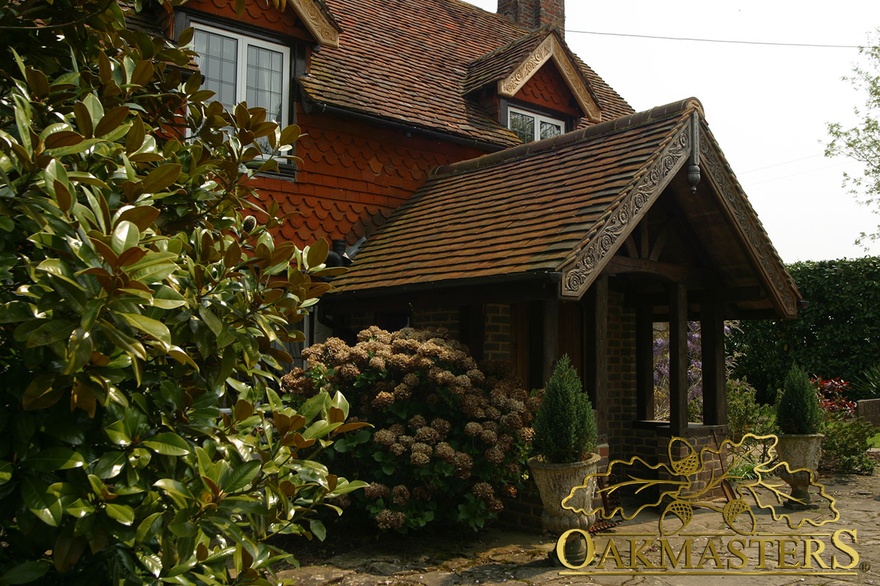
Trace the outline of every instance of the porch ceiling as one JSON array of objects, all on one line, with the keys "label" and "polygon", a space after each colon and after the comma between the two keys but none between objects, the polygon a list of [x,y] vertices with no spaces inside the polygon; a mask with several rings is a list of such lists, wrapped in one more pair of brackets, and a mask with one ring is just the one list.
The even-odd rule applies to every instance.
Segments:
[{"label": "porch ceiling", "polygon": [[[799,295],[704,121],[699,101],[689,99],[554,138],[440,168],[360,251],[349,273],[336,280],[336,299],[373,298],[421,290],[450,291],[482,284],[508,282],[513,289],[525,281],[552,281],[560,298],[579,299],[600,274],[627,275],[654,274],[668,280],[687,279],[693,293],[720,296],[729,302],[728,318],[760,314],[794,317]],[[688,181],[688,168],[698,163],[703,175],[694,193]]]}]

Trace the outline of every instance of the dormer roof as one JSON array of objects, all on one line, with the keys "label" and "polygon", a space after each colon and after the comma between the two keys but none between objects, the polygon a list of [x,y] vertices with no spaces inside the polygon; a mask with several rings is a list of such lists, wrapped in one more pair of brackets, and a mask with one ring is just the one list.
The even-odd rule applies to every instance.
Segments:
[{"label": "dormer roof", "polygon": [[468,71],[463,91],[468,94],[495,83],[498,96],[513,99],[539,69],[549,62],[555,64],[585,117],[592,123],[601,122],[601,108],[584,71],[579,65],[564,42],[562,36],[555,29],[543,28],[516,40],[468,64]]},{"label": "dormer roof", "polygon": [[[547,39],[547,29],[536,35],[498,15],[483,10],[460,0],[421,0],[417,3],[382,0],[324,0],[343,28],[337,49],[324,49],[313,55],[309,73],[298,80],[306,103],[328,106],[397,123],[499,147],[515,146],[520,140],[498,122],[497,115],[466,94],[471,80],[484,76],[470,77],[469,65],[505,47],[511,48],[502,61],[522,53],[524,59]],[[571,54],[557,36],[551,55],[571,63],[567,81],[590,88],[585,94],[594,101],[606,120],[633,113],[632,107],[592,70]],[[496,64],[486,64],[486,71],[495,71]],[[523,46],[513,44],[524,39]]]}]

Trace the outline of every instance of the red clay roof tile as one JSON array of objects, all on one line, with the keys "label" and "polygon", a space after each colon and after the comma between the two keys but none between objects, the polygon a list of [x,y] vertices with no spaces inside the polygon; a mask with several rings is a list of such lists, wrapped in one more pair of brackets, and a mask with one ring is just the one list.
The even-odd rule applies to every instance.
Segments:
[{"label": "red clay roof tile", "polygon": [[[528,45],[533,35],[504,18],[459,0],[421,0],[414,2],[395,0],[326,0],[326,4],[343,28],[339,48],[325,48],[313,55],[309,74],[299,80],[306,97],[313,101],[414,126],[502,146],[515,145],[520,141],[463,93],[468,81],[468,64],[518,40]],[[632,108],[592,70],[573,57],[582,69],[606,120],[633,113]]]},{"label": "red clay roof tile", "polygon": [[349,273],[335,282],[341,292],[411,284],[507,275],[537,271],[557,271],[585,242],[592,230],[647,168],[649,162],[687,121],[695,102],[686,102],[677,109],[663,108],[599,126],[437,169],[422,188],[393,214],[392,218],[359,252]]}]

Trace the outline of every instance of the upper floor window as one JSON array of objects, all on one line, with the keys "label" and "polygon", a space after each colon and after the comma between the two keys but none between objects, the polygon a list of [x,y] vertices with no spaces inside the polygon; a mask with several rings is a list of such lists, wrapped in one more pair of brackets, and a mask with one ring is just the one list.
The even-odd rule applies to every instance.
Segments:
[{"label": "upper floor window", "polygon": [[193,41],[195,50],[199,56],[197,62],[203,78],[203,87],[215,92],[215,98],[231,111],[236,103],[246,100],[248,107],[261,107],[266,109],[268,118],[283,126],[287,125],[289,93],[290,48],[282,45],[198,23],[193,23],[194,33]]},{"label": "upper floor window", "polygon": [[561,135],[564,131],[565,127],[564,121],[524,110],[513,108],[508,108],[508,127],[525,143]]}]

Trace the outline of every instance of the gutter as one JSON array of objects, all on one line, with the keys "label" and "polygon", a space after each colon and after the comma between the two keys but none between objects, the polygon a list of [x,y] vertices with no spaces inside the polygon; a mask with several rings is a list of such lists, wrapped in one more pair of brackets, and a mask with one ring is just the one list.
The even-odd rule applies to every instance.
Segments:
[{"label": "gutter", "polygon": [[531,284],[558,285],[562,279],[562,273],[557,271],[544,270],[510,275],[498,275],[443,281],[429,281],[392,286],[363,289],[354,289],[328,292],[322,298],[322,303],[326,301],[334,305],[342,303],[357,302],[368,300],[426,293],[435,293],[447,291],[471,289],[481,287],[503,285],[516,285]]}]

